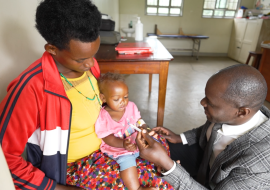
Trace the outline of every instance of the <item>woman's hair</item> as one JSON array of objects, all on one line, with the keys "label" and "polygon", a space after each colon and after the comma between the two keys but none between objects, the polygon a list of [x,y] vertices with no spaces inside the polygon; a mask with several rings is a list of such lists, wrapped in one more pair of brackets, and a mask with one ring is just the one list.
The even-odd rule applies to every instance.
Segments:
[{"label": "woman's hair", "polygon": [[116,73],[107,72],[107,73],[101,75],[101,76],[98,80],[98,84],[100,92],[102,93],[104,86],[105,83],[119,81],[125,83],[125,81],[123,75]]},{"label": "woman's hair", "polygon": [[78,40],[84,42],[93,42],[98,38],[99,34],[99,30],[101,23],[101,15],[96,6],[89,0],[44,0],[38,5],[36,12],[36,27],[39,32],[44,39],[49,43],[55,46],[61,50],[69,48],[69,43],[71,39]]}]

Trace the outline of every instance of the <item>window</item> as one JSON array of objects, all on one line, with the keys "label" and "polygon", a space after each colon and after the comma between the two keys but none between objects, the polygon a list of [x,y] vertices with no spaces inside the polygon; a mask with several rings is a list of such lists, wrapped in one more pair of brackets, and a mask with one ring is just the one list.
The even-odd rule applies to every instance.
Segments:
[{"label": "window", "polygon": [[182,8],[183,0],[146,0],[146,15],[150,15],[167,16],[182,16]]},{"label": "window", "polygon": [[237,10],[239,6],[240,2],[240,0],[204,0],[204,3],[202,16],[205,18],[234,18]]}]

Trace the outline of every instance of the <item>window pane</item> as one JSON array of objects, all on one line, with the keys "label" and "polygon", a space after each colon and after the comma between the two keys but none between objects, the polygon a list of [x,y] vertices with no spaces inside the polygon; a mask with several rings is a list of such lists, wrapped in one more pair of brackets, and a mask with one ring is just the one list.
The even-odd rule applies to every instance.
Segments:
[{"label": "window pane", "polygon": [[226,0],[217,0],[216,7],[217,9],[222,8],[226,8]]},{"label": "window pane", "polygon": [[147,5],[157,5],[157,0],[147,0]]},{"label": "window pane", "polygon": [[159,0],[159,5],[162,6],[169,6],[169,0]]},{"label": "window pane", "polygon": [[213,11],[211,10],[203,10],[203,16],[212,16],[213,15]]},{"label": "window pane", "polygon": [[163,14],[168,14],[169,11],[168,8],[159,8],[158,11],[158,13]]},{"label": "window pane", "polygon": [[215,1],[217,0],[205,0],[204,4],[204,8],[207,9],[214,9],[215,5]]},{"label": "window pane", "polygon": [[182,0],[171,0],[171,6],[181,6]]},{"label": "window pane", "polygon": [[232,10],[236,10],[237,9],[238,1],[239,0],[228,0],[226,8]]},{"label": "window pane", "polygon": [[222,17],[224,15],[224,11],[222,10],[215,10],[214,15],[215,16]]},{"label": "window pane", "polygon": [[234,17],[235,15],[235,11],[226,11],[225,14],[226,17]]},{"label": "window pane", "polygon": [[171,8],[170,10],[170,14],[180,14],[180,9],[178,8]]},{"label": "window pane", "polygon": [[157,8],[149,7],[147,7],[147,13],[157,13]]}]

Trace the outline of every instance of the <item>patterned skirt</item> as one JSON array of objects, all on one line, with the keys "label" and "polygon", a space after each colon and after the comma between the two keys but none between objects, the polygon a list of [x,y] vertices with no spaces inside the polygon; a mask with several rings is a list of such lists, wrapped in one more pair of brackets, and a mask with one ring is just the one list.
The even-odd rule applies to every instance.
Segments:
[{"label": "patterned skirt", "polygon": [[[120,176],[119,170],[119,166],[115,161],[104,154],[99,150],[98,150],[90,155],[82,159],[72,163],[68,163],[67,170],[67,178],[66,182],[68,186],[69,185],[80,187],[88,190],[92,189],[101,190],[109,190],[113,189],[122,190],[126,190],[126,189]],[[173,190],[173,187],[168,183],[159,177],[161,174],[157,172],[157,171],[153,163],[139,157],[136,159],[137,163],[137,168],[139,181],[141,186],[148,187],[156,187],[162,190]],[[169,148],[165,138],[159,137],[159,139],[169,154]]]}]

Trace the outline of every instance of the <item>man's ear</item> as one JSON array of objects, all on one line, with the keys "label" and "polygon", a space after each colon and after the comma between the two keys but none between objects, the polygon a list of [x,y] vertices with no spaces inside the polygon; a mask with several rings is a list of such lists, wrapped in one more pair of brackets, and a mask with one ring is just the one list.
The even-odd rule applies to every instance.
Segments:
[{"label": "man's ear", "polygon": [[242,107],[243,108],[239,108],[238,113],[238,117],[243,118],[249,115],[251,112],[250,108]]},{"label": "man's ear", "polygon": [[99,95],[102,102],[105,103],[106,103],[106,99],[104,94],[100,93],[100,95]]},{"label": "man's ear", "polygon": [[47,52],[53,55],[56,55],[56,53],[58,49],[57,47],[51,44],[47,43],[47,45],[46,43],[44,47]]}]

